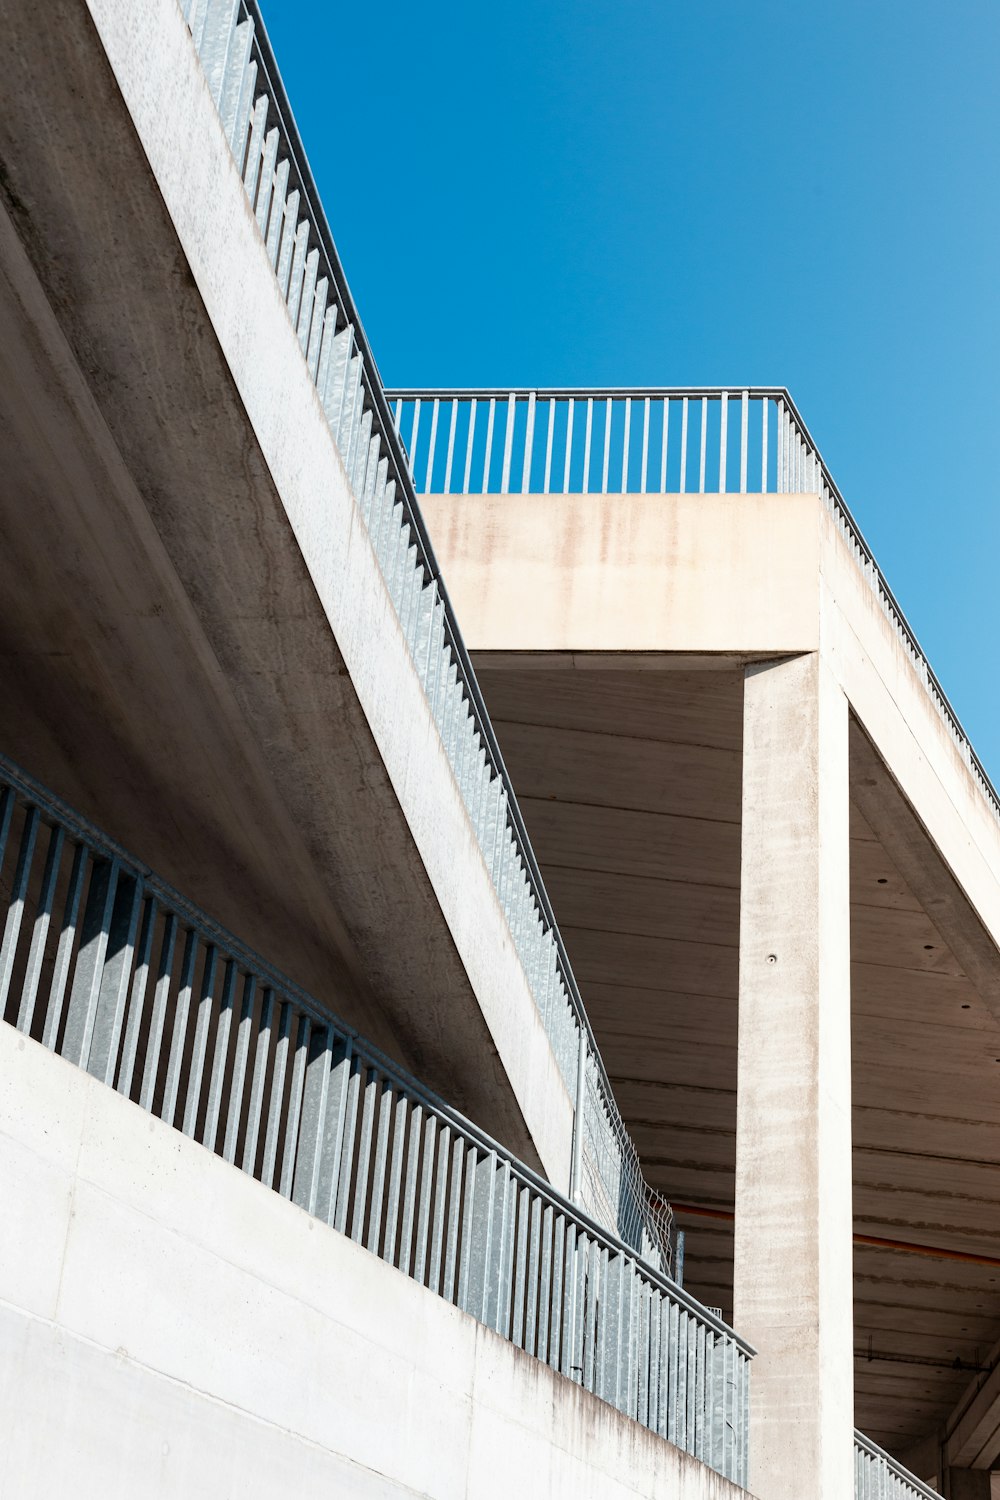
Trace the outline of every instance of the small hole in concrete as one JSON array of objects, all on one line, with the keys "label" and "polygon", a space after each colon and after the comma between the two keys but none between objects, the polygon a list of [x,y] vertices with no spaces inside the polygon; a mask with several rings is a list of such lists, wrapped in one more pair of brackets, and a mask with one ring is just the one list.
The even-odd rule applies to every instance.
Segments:
[{"label": "small hole in concrete", "polygon": [[768,964],[775,964],[777,961],[777,956],[774,954],[769,954],[767,958]]},{"label": "small hole in concrete", "polygon": [[963,1009],[967,1009],[971,1008],[970,1004],[968,1003],[963,1003],[961,1007]]},{"label": "small hole in concrete", "polygon": [[879,877],[877,881],[878,884],[887,884],[888,882],[887,877]]},{"label": "small hole in concrete", "polygon": [[924,946],[925,951],[933,951],[934,945],[926,944]]}]

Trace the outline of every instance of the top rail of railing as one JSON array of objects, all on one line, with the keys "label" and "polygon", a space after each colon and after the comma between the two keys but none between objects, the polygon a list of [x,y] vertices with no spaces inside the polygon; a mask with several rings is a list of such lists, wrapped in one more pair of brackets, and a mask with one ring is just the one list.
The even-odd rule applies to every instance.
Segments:
[{"label": "top rail of railing", "polygon": [[623,1124],[494,731],[428,536],[405,457],[292,114],[256,0],[182,0],[182,9],[274,273],[361,513],[413,662],[420,676],[454,774],[575,1110],[572,1192],[639,1249],[669,1268],[671,1223],[649,1200],[633,1145]]},{"label": "top rail of railing", "polygon": [[386,391],[418,493],[747,493],[819,493],[837,521],[882,608],[906,646],[914,666],[993,813],[1000,821],[1000,795],[985,769],[793,399],[785,386],[714,386],[710,387],[391,388]]},{"label": "top rail of railing", "polygon": [[855,1430],[855,1500],[941,1500],[941,1496],[906,1469],[888,1453],[859,1431]]}]

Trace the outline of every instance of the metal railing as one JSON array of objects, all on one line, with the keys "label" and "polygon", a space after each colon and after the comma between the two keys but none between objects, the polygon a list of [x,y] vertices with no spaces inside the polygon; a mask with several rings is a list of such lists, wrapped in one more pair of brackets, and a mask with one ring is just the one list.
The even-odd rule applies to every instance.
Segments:
[{"label": "metal railing", "polygon": [[750,1347],[661,1273],[261,959],[116,844],[0,757],[0,1017],[360,1244],[539,1359],[738,1483],[746,1483]]},{"label": "metal railing", "polygon": [[299,138],[255,0],[183,0],[182,8],[306,363],[335,439],[412,659],[424,688],[470,820],[575,1111],[572,1195],[654,1265],[671,1270],[673,1226],[669,1210],[649,1198],[636,1155],[610,1087],[493,730],[421,517],[410,474]]},{"label": "metal railing", "polygon": [[917,1500],[942,1500],[938,1493],[919,1480],[876,1444],[856,1430],[854,1440],[855,1462],[855,1500]]},{"label": "metal railing", "polygon": [[790,395],[784,387],[643,388],[639,389],[399,389],[386,392],[420,494],[516,493],[818,493],[837,522],[881,608],[903,642],[914,667],[992,811],[1000,821],[1000,796],[983,766]]}]

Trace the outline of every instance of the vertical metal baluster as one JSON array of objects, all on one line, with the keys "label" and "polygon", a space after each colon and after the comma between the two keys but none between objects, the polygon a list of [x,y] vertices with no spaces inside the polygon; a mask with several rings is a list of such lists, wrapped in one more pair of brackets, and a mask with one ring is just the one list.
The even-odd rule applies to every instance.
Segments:
[{"label": "vertical metal baluster", "polygon": [[466,443],[465,461],[462,492],[465,496],[469,493],[476,421],[477,399],[473,397],[470,403],[470,412]]},{"label": "vertical metal baluster", "polygon": [[355,1163],[355,1143],[358,1119],[362,1064],[361,1059],[351,1051],[349,1058],[345,1056],[341,1075],[344,1089],[343,1122],[338,1134],[338,1148],[331,1165],[331,1214],[333,1227],[343,1234],[347,1232],[352,1180]]},{"label": "vertical metal baluster", "polygon": [[134,956],[136,929],[143,896],[142,878],[125,872],[118,879],[112,910],[89,1051],[86,1065],[89,1072],[110,1086],[114,1086],[117,1070],[119,1049]]},{"label": "vertical metal baluster", "polygon": [[699,1325],[692,1316],[688,1314],[686,1333],[687,1370],[686,1375],[686,1423],[685,1446],[690,1453],[698,1457],[697,1434],[698,1424],[701,1407],[701,1394],[699,1378],[698,1355]]},{"label": "vertical metal baluster", "polygon": [[199,935],[190,927],[186,937],[179,991],[175,1009],[161,1118],[168,1124],[173,1125],[177,1103],[192,990]]},{"label": "vertical metal baluster", "polygon": [[548,405],[546,443],[543,488],[543,494],[550,494],[552,454],[553,449],[556,402],[554,398],[549,398]]},{"label": "vertical metal baluster", "polygon": [[126,1097],[130,1097],[135,1073],[139,1038],[144,1011],[146,990],[148,983],[152,945],[158,910],[157,900],[151,895],[147,895],[144,902],[143,916],[136,956],[136,966],[129,1003],[121,1065],[117,1086],[118,1090]]},{"label": "vertical metal baluster", "polygon": [[452,1138],[449,1128],[442,1124],[439,1132],[437,1152],[437,1162],[434,1191],[434,1206],[431,1233],[429,1270],[427,1285],[436,1294],[440,1293],[442,1267],[444,1251],[445,1210],[449,1183],[449,1172]]},{"label": "vertical metal baluster", "polygon": [[399,1268],[409,1276],[412,1258],[412,1240],[415,1217],[421,1136],[424,1114],[423,1106],[417,1102],[411,1111],[404,1186]]},{"label": "vertical metal baluster", "polygon": [[300,1144],[296,1154],[291,1197],[296,1204],[313,1214],[317,1213],[320,1174],[329,1099],[334,1034],[331,1025],[311,1022],[305,1062],[301,1117],[299,1126]]},{"label": "vertical metal baluster", "polygon": [[661,1293],[659,1300],[658,1325],[657,1376],[657,1385],[658,1393],[656,1430],[659,1436],[666,1439],[669,1417],[669,1403],[671,1395],[669,1377],[670,1339],[670,1299]]},{"label": "vertical metal baluster", "polygon": [[460,1136],[455,1136],[452,1151],[451,1181],[449,1190],[447,1239],[442,1294],[447,1300],[454,1303],[457,1295],[457,1264],[462,1198],[462,1173],[464,1154],[464,1142]]},{"label": "vertical metal baluster", "polygon": [[720,446],[719,469],[719,494],[727,493],[728,488],[727,459],[728,437],[728,391],[724,390],[721,395],[720,404]]},{"label": "vertical metal baluster", "polygon": [[284,1092],[292,1017],[292,1008],[288,999],[280,1001],[279,1022],[269,1094],[265,1138],[260,1181],[267,1186],[274,1186],[278,1152],[280,1121],[284,1099]]},{"label": "vertical metal baluster", "polygon": [[549,1322],[549,1349],[548,1362],[551,1368],[557,1371],[560,1369],[562,1312],[563,1308],[563,1272],[564,1268],[566,1223],[563,1213],[556,1213],[553,1225],[552,1273],[551,1278],[551,1310]]},{"label": "vertical metal baluster", "polygon": [[395,1251],[400,1204],[400,1190],[409,1105],[406,1095],[401,1090],[396,1097],[392,1127],[392,1147],[386,1208],[386,1223],[382,1254],[383,1259],[392,1264],[396,1263]]},{"label": "vertical metal baluster", "polygon": [[662,427],[661,450],[660,479],[660,493],[667,493],[667,473],[669,432],[670,398],[664,397],[662,403]]},{"label": "vertical metal baluster", "polygon": [[203,1142],[210,1150],[215,1151],[221,1105],[225,1068],[228,1052],[237,968],[235,960],[231,958],[226,963],[221,999],[216,1024],[216,1032],[203,1135]]},{"label": "vertical metal baluster", "polygon": [[537,1357],[544,1362],[548,1362],[549,1338],[552,1304],[552,1297],[553,1221],[554,1213],[551,1204],[545,1204],[542,1213],[540,1256],[538,1313],[537,1318]]},{"label": "vertical metal baluster", "polygon": [[644,494],[647,492],[648,460],[649,448],[650,413],[651,403],[648,395],[644,400],[641,470],[640,492]]},{"label": "vertical metal baluster", "polygon": [[258,1145],[264,1109],[264,1092],[266,1072],[270,1049],[275,1000],[274,990],[269,986],[263,990],[261,1013],[257,1030],[254,1061],[248,1104],[247,1124],[242,1157],[242,1170],[251,1176],[255,1176]]},{"label": "vertical metal baluster", "polygon": [[563,493],[570,493],[570,488],[574,414],[574,398],[570,397],[568,401],[564,462]]},{"label": "vertical metal baluster", "polygon": [[599,1256],[598,1304],[595,1310],[595,1336],[593,1392],[602,1399],[609,1400],[609,1325],[614,1321],[609,1318],[611,1252],[602,1246]]},{"label": "vertical metal baluster", "polygon": [[235,1163],[249,1050],[257,977],[247,973],[244,982],[240,1019],[238,1026],[223,1148],[223,1158],[230,1163]]},{"label": "vertical metal baluster", "polygon": [[389,1135],[392,1118],[393,1090],[390,1081],[383,1077],[380,1081],[380,1090],[375,1150],[373,1169],[367,1247],[371,1253],[378,1255],[385,1200],[385,1182]]},{"label": "vertical metal baluster", "polygon": [[497,1261],[498,1267],[495,1318],[491,1326],[504,1338],[509,1340],[514,1256],[514,1232],[517,1200],[516,1195],[516,1183],[511,1173],[510,1161],[504,1161],[500,1174],[501,1212],[499,1231]]},{"label": "vertical metal baluster", "polygon": [[707,397],[703,397],[701,404],[700,457],[699,468],[699,493],[705,494],[707,443],[707,425],[708,403]]},{"label": "vertical metal baluster", "polygon": [[489,402],[485,449],[484,456],[483,470],[482,493],[486,494],[490,493],[490,469],[495,421],[495,411],[496,403],[495,398],[491,398]]},{"label": "vertical metal baluster", "polygon": [[211,1019],[214,1008],[214,991],[217,962],[217,950],[214,944],[210,943],[206,945],[200,998],[198,1004],[186,1099],[182,1120],[182,1132],[190,1137],[195,1135]]},{"label": "vertical metal baluster", "polygon": [[26,1034],[30,1033],[49,931],[56,887],[60,870],[64,840],[64,829],[59,825],[53,825],[50,833],[37,911],[33,928],[17,1022],[18,1029]]},{"label": "vertical metal baluster", "polygon": [[686,395],[682,400],[681,448],[680,461],[680,483],[679,492],[682,494],[686,493],[687,477],[688,416],[689,399]]},{"label": "vertical metal baluster", "polygon": [[525,1306],[528,1234],[531,1203],[531,1193],[527,1185],[521,1185],[518,1197],[512,1326],[512,1340],[519,1348],[524,1348]]},{"label": "vertical metal baluster", "polygon": [[364,1087],[361,1115],[361,1126],[357,1157],[354,1197],[350,1231],[351,1238],[359,1243],[363,1243],[373,1140],[376,1098],[379,1091],[379,1075],[374,1067],[369,1066]]},{"label": "vertical metal baluster", "polygon": [[292,1070],[278,1190],[282,1197],[288,1198],[292,1197],[301,1121],[311,1026],[308,1016],[300,1012],[294,1049]]},{"label": "vertical metal baluster", "polygon": [[748,445],[749,423],[749,391],[743,390],[741,397],[740,430],[740,493],[746,493],[748,480]]},{"label": "vertical metal baluster", "polygon": [[631,434],[631,396],[625,398],[625,404],[623,438],[621,493],[629,493],[629,453]]},{"label": "vertical metal baluster", "polygon": [[526,494],[530,492],[531,472],[531,463],[533,444],[536,402],[536,394],[533,390],[529,395],[528,400],[524,454],[522,470],[521,493]]},{"label": "vertical metal baluster", "polygon": [[329,1225],[335,1225],[341,1186],[345,1173],[349,1184],[353,1145],[353,1122],[351,1126],[351,1149],[345,1152],[349,1108],[356,1108],[356,1089],[357,1061],[354,1054],[354,1042],[351,1036],[339,1037],[334,1032],[328,1052],[329,1068],[326,1104],[323,1112],[318,1161],[314,1167],[315,1185],[314,1194],[316,1215]]},{"label": "vertical metal baluster", "polygon": [[509,493],[511,459],[516,410],[516,394],[512,392],[508,395],[506,416],[500,492],[503,496]]},{"label": "vertical metal baluster", "polygon": [[432,405],[431,427],[429,441],[425,476],[424,493],[429,495],[432,491],[433,471],[433,466],[435,454],[440,402],[439,398],[434,398]]},{"label": "vertical metal baluster", "polygon": [[589,486],[590,464],[593,418],[593,398],[587,398],[585,429],[584,460],[582,493],[589,494]]},{"label": "vertical metal baluster", "polygon": [[765,397],[762,402],[762,455],[761,478],[761,493],[768,493],[768,449],[769,435],[768,431],[769,409],[769,398]]},{"label": "vertical metal baluster", "polygon": [[478,1149],[471,1143],[465,1152],[465,1176],[460,1244],[460,1254],[457,1305],[464,1311],[473,1313],[472,1264],[476,1234],[476,1188],[479,1160]]},{"label": "vertical metal baluster", "polygon": [[79,1066],[86,1068],[95,1021],[119,870],[117,858],[93,857],[90,883],[81,928],[81,935],[70,994],[62,1055]]},{"label": "vertical metal baluster", "polygon": [[443,489],[443,493],[450,494],[459,402],[457,398],[452,400],[451,409],[448,442],[446,456],[446,464]]},{"label": "vertical metal baluster", "polygon": [[[578,1354],[575,1340],[577,1321],[577,1286],[576,1277],[578,1232],[575,1223],[567,1221],[565,1231],[563,1265],[563,1313],[561,1321],[561,1370],[566,1379],[575,1380],[578,1372]],[[582,1377],[582,1367],[579,1372]]]},{"label": "vertical metal baluster", "polygon": [[434,1115],[428,1112],[425,1120],[418,1209],[413,1277],[423,1285],[427,1261],[431,1202],[433,1186],[435,1142],[438,1123]]},{"label": "vertical metal baluster", "polygon": [[411,478],[415,483],[417,452],[421,398],[417,397],[414,402],[413,417],[411,429],[409,449],[407,454]]},{"label": "vertical metal baluster", "polygon": [[155,1091],[160,1059],[173,966],[175,942],[179,924],[173,912],[165,912],[155,990],[139,1101],[140,1107],[151,1113],[155,1102]]},{"label": "vertical metal baluster", "polygon": [[27,806],[16,867],[11,888],[2,942],[0,942],[0,1019],[4,1014],[24,910],[40,816],[37,807]]},{"label": "vertical metal baluster", "polygon": [[608,491],[611,428],[612,424],[612,410],[613,404],[611,398],[605,398],[605,417],[604,438],[602,460],[602,478],[601,493],[605,495]]},{"label": "vertical metal baluster", "polygon": [[680,1380],[680,1313],[678,1305],[671,1299],[669,1306],[668,1327],[667,1402],[665,1438],[672,1443],[678,1443],[679,1384]]}]

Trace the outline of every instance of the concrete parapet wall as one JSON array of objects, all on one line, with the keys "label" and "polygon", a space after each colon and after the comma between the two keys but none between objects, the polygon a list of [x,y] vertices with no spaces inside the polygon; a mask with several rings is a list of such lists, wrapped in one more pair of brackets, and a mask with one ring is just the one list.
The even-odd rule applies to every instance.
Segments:
[{"label": "concrete parapet wall", "polygon": [[0,1492],[24,1500],[70,1494],[80,1497],[266,1497],[314,1495],[468,1497],[502,1494],[720,1500],[742,1492],[349,1241],[5,1025],[0,1027],[0,1264],[0,1389],[4,1437],[0,1447]]}]

